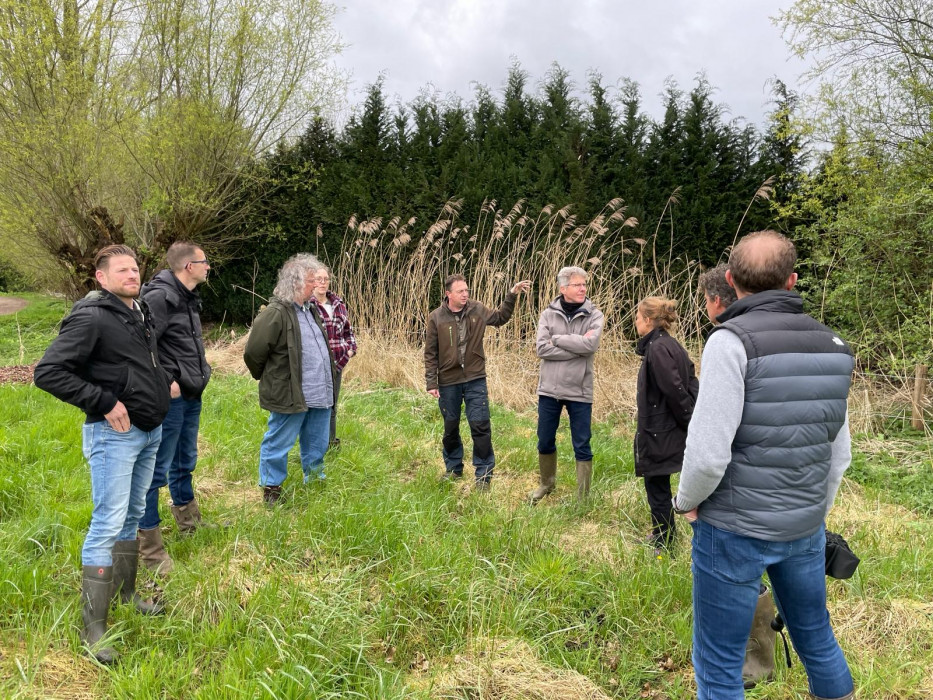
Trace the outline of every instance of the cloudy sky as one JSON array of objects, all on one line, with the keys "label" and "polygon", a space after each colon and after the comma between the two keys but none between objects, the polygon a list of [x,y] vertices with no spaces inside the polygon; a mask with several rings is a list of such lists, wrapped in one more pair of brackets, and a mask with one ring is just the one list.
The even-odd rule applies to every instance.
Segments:
[{"label": "cloudy sky", "polygon": [[774,75],[798,90],[805,63],[791,56],[770,17],[791,1],[767,2],[760,0],[467,0],[336,0],[340,9],[334,23],[346,47],[336,64],[351,73],[350,105],[361,104],[366,86],[384,75],[386,94],[407,104],[429,85],[442,96],[452,93],[471,101],[476,83],[487,85],[496,96],[501,96],[510,62],[514,56],[529,75],[531,89],[536,89],[555,60],[568,71],[576,87],[585,91],[590,70],[601,74],[605,86],[613,86],[622,78],[630,78],[640,85],[646,113],[661,116],[660,96],[666,77],[672,77],[688,91],[701,70],[716,89],[716,101],[728,106],[730,114],[761,126],[769,107],[769,81]]}]

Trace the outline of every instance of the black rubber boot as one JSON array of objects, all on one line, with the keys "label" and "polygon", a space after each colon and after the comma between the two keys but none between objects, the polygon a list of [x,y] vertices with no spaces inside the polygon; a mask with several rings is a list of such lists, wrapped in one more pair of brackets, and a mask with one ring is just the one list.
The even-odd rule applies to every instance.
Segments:
[{"label": "black rubber boot", "polygon": [[139,540],[118,540],[115,544],[112,552],[113,560],[113,598],[119,597],[119,602],[124,604],[132,602],[138,612],[148,615],[159,615],[164,613],[164,607],[158,602],[151,600],[145,600],[136,593],[136,583],[138,563],[138,548]]},{"label": "black rubber boot", "polygon": [[113,583],[113,567],[82,566],[82,611],[83,629],[82,638],[96,660],[103,664],[112,664],[117,660],[118,654],[114,649],[99,643],[106,634],[109,608]]}]

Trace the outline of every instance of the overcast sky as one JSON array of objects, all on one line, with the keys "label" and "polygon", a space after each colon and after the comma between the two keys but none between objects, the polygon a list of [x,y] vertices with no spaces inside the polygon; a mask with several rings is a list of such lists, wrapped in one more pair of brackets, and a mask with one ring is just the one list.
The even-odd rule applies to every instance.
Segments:
[{"label": "overcast sky", "polygon": [[349,105],[358,106],[364,99],[366,87],[384,74],[384,90],[390,101],[408,103],[430,84],[441,96],[454,93],[471,102],[476,82],[487,85],[496,97],[501,97],[512,56],[529,75],[529,89],[535,92],[554,61],[569,72],[582,97],[591,70],[601,73],[605,86],[614,87],[622,77],[639,82],[645,112],[656,118],[662,114],[660,95],[667,77],[673,77],[686,92],[693,87],[696,75],[702,70],[717,91],[713,99],[728,106],[731,117],[742,117],[760,127],[769,108],[769,80],[775,76],[797,90],[805,64],[791,55],[770,17],[791,1],[767,2],[756,0],[465,0],[336,0],[340,9],[334,22],[346,47],[336,63],[351,74]]}]

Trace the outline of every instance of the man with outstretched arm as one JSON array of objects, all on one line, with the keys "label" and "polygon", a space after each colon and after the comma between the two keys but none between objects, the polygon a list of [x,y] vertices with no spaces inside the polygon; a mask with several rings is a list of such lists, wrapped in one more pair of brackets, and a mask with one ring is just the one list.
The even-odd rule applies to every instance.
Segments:
[{"label": "man with outstretched arm", "polygon": [[428,318],[424,354],[427,392],[439,401],[439,407],[444,420],[443,453],[446,480],[461,478],[463,473],[463,445],[459,430],[461,407],[465,406],[473,442],[473,463],[475,470],[475,488],[480,491],[488,491],[495,463],[492,441],[483,341],[487,326],[502,326],[511,318],[518,295],[530,287],[530,280],[516,282],[498,309],[493,310],[469,297],[469,287],[463,275],[453,273],[444,282],[444,301]]}]

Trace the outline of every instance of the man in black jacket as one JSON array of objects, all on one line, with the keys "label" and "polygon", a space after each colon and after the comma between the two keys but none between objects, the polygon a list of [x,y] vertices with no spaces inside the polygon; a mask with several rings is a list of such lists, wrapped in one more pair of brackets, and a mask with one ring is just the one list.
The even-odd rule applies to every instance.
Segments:
[{"label": "man in black jacket", "polygon": [[169,380],[157,361],[155,340],[145,306],[136,300],[140,287],[140,277],[134,251],[122,244],[104,247],[95,258],[96,278],[104,291],[92,292],[76,304],[61,325],[60,332],[35,369],[35,385],[88,414],[83,430],[83,452],[90,465],[93,508],[89,530],[82,549],[83,579],[82,588],[84,639],[100,662],[109,664],[117,658],[114,650],[99,643],[106,632],[106,622],[111,597],[119,592],[122,602],[133,602],[141,613],[157,614],[163,611],[161,605],[140,599],[135,590],[138,555],[136,534],[161,437],[161,423],[169,408]]},{"label": "man in black jacket", "polygon": [[190,242],[178,241],[171,245],[165,255],[169,269],[160,271],[143,287],[142,296],[152,315],[160,363],[172,379],[170,409],[162,425],[162,442],[158,451],[151,485],[146,497],[146,510],[139,524],[140,557],[146,568],[163,575],[170,573],[174,565],[165,549],[161,533],[158,506],[160,488],[168,484],[173,503],[172,512],[180,533],[191,533],[203,524],[192,483],[192,476],[197,460],[197,441],[202,404],[201,397],[212,372],[205,358],[199,313],[201,301],[195,287],[207,280],[210,266],[203,249]]}]

